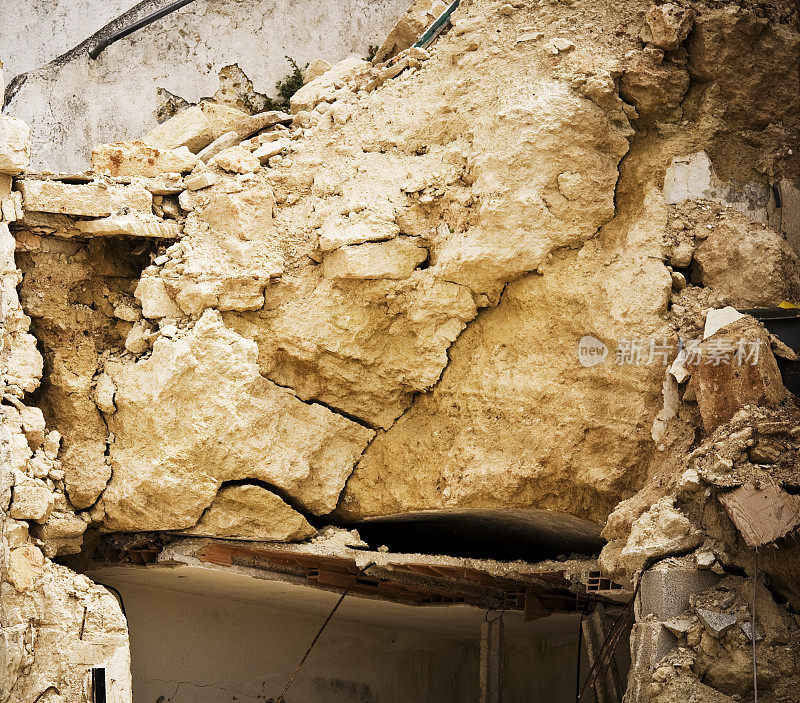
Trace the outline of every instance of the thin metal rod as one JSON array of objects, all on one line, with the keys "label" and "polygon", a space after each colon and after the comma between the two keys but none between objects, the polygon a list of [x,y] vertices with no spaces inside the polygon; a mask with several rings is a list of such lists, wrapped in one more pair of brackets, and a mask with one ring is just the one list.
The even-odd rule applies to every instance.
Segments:
[{"label": "thin metal rod", "polygon": [[97,59],[100,54],[110,45],[123,38],[169,14],[194,1],[195,0],[177,0],[126,27],[117,31],[100,41],[94,48],[89,51],[89,56],[93,59]]},{"label": "thin metal rod", "polygon": [[424,48],[430,44],[444,29],[455,9],[459,6],[460,0],[455,0],[445,10],[422,35],[414,45],[416,47]]},{"label": "thin metal rod", "polygon": [[349,592],[356,583],[359,577],[370,567],[375,566],[375,562],[370,562],[357,573],[350,584],[341,595],[339,599],[321,626],[298,665],[275,702],[276,703],[283,703],[285,696],[309,655],[335,613]]},{"label": "thin metal rod", "polygon": [[758,553],[756,549],[754,557],[753,588],[753,595],[751,611],[751,628],[752,650],[753,683],[754,685],[754,703],[758,703],[758,683],[757,670],[756,647],[756,610],[757,588],[758,564]]}]

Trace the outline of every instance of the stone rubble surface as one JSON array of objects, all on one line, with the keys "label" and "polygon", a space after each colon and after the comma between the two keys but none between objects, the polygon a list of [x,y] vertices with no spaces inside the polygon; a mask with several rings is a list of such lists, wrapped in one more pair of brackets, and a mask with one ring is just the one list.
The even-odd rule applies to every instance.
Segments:
[{"label": "stone rubble surface", "polygon": [[[750,316],[730,318],[730,310],[799,302],[798,255],[787,237],[772,185],[798,178],[796,140],[800,125],[798,16],[787,2],[537,3],[462,0],[449,28],[427,50],[410,46],[446,3],[417,0],[372,60],[311,61],[287,112],[252,114],[208,99],[185,109],[139,140],[97,146],[87,174],[24,174],[29,158],[25,126],[0,117],[0,254],[3,300],[4,436],[11,467],[0,479],[3,514],[2,586],[11,620],[2,624],[8,671],[20,702],[59,660],[48,634],[32,649],[28,630],[55,617],[67,642],[82,607],[107,619],[92,635],[126,672],[126,629],[110,596],[50,560],[81,551],[86,528],[109,532],[170,531],[188,535],[276,542],[309,540],[322,520],[350,521],[423,509],[543,509],[605,524],[602,567],[623,582],[655,562],[681,560],[722,582],[664,623],[642,618],[635,627],[679,638],[664,659],[639,676],[652,703],[743,700],[749,695],[747,650],[756,638],[767,701],[788,701],[795,690],[798,620],[775,600],[800,608],[794,544],[764,546],[756,632],[748,631],[746,585],[753,560],[718,496],[755,480],[796,494],[800,410],[780,376],[797,355]],[[761,347],[754,364],[692,364],[688,357],[626,358],[625,340],[657,340],[676,350],[679,338],[698,340],[702,361],[725,339]],[[606,350],[597,365],[579,364],[579,345],[588,337]]]}]

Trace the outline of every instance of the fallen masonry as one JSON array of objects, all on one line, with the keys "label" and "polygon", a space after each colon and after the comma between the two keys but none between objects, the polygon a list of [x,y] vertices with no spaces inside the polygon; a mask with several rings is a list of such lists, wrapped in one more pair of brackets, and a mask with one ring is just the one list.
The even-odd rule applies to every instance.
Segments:
[{"label": "fallen masonry", "polygon": [[[3,374],[0,497],[0,698],[8,703],[283,701],[571,701],[601,703],[793,702],[800,680],[800,594],[796,537],[800,521],[800,233],[798,229],[800,18],[791,0],[581,3],[416,0],[369,56],[320,57],[299,65],[270,100],[241,64],[197,66],[198,77],[221,82],[192,100],[170,93],[157,126],[95,145],[82,173],[33,172],[29,127],[11,114],[0,116],[0,357]],[[92,76],[149,41],[144,27],[86,62]],[[149,32],[218,21],[216,10],[154,18]],[[39,84],[33,75],[6,90],[12,112],[16,92]],[[69,55],[53,71],[78,70]],[[367,12],[354,2],[330,11]]]}]

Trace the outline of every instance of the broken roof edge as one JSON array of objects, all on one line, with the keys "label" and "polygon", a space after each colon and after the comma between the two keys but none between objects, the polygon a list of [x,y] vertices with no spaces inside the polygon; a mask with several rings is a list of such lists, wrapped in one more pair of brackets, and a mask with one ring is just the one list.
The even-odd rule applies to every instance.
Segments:
[{"label": "broken roof edge", "polygon": [[[477,607],[527,611],[526,601],[541,602],[550,613],[579,611],[590,601],[600,601],[609,605],[626,603],[633,594],[626,586],[615,583],[603,574],[595,559],[549,560],[535,563],[502,561],[461,557],[383,552],[348,546],[344,537],[349,533],[343,530],[331,536],[306,543],[278,543],[202,538],[173,538],[139,565],[131,563],[129,568],[142,570],[185,568],[236,574],[246,577],[338,592],[352,584],[352,596],[417,605],[439,605],[461,603]],[[124,550],[87,563],[83,572],[88,574],[129,561]]]}]

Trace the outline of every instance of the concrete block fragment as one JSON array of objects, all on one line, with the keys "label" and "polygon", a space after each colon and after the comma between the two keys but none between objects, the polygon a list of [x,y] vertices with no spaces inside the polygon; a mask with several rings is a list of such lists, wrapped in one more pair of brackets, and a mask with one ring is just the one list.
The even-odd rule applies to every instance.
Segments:
[{"label": "concrete block fragment", "polygon": [[216,156],[212,159],[211,164],[229,172],[240,173],[253,173],[259,170],[261,165],[259,160],[256,156],[246,149],[240,146],[233,146],[223,150]]},{"label": "concrete block fragment", "polygon": [[207,171],[192,175],[186,178],[185,185],[189,191],[197,191],[214,185],[218,180],[217,174],[210,171]]},{"label": "concrete block fragment", "polygon": [[737,619],[735,615],[727,612],[719,612],[701,608],[696,608],[696,612],[706,630],[714,637],[719,638],[737,623]]},{"label": "concrete block fragment", "polygon": [[326,255],[323,262],[323,273],[326,278],[363,279],[403,279],[411,275],[418,265],[427,259],[428,251],[411,238],[400,237],[386,242],[370,243],[342,247]]},{"label": "concrete block fragment", "polygon": [[124,236],[172,239],[179,237],[183,230],[182,226],[176,223],[139,220],[135,218],[122,216],[123,217],[111,217],[87,221],[81,221],[74,224],[77,231],[87,236]]},{"label": "concrete block fragment", "polygon": [[678,204],[686,200],[709,198],[712,192],[712,164],[706,152],[698,152],[689,155],[675,158],[667,170],[663,190],[665,199],[668,204]]},{"label": "concrete block fragment", "polygon": [[17,175],[25,171],[30,163],[30,129],[27,124],[18,118],[6,116],[0,116],[0,173],[12,175]]},{"label": "concrete block fragment", "polygon": [[710,571],[701,571],[693,568],[657,565],[643,573],[639,602],[640,617],[650,614],[663,621],[682,616],[689,608],[690,596],[698,594],[714,585],[721,579]]},{"label": "concrete block fragment", "polygon": [[103,217],[131,212],[137,212],[152,215],[152,194],[144,188],[137,186],[109,186],[94,184],[73,184],[56,181],[38,180],[19,180],[18,186],[23,196],[23,209],[28,211],[90,217]]},{"label": "concrete block fragment", "polygon": [[134,293],[135,298],[141,302],[143,316],[150,319],[173,318],[180,318],[183,314],[178,306],[168,293],[163,279],[156,276],[142,276]]},{"label": "concrete block fragment", "polygon": [[292,116],[287,113],[279,111],[267,111],[246,117],[235,125],[232,129],[237,132],[240,140],[246,139],[258,132],[278,124],[289,124],[292,120]]},{"label": "concrete block fragment", "polygon": [[53,494],[46,486],[33,483],[14,486],[10,514],[12,518],[22,520],[31,520],[41,523],[45,522],[52,512],[55,501]]},{"label": "concrete block fragment", "polygon": [[233,146],[238,145],[241,139],[236,131],[232,130],[222,135],[198,153],[197,158],[202,162],[207,163],[215,156],[226,149]]},{"label": "concrete block fragment", "polygon": [[116,177],[155,177],[163,173],[185,173],[194,168],[198,162],[198,158],[185,147],[174,149],[161,149],[139,140],[98,145],[93,149],[91,158],[93,171]]}]

